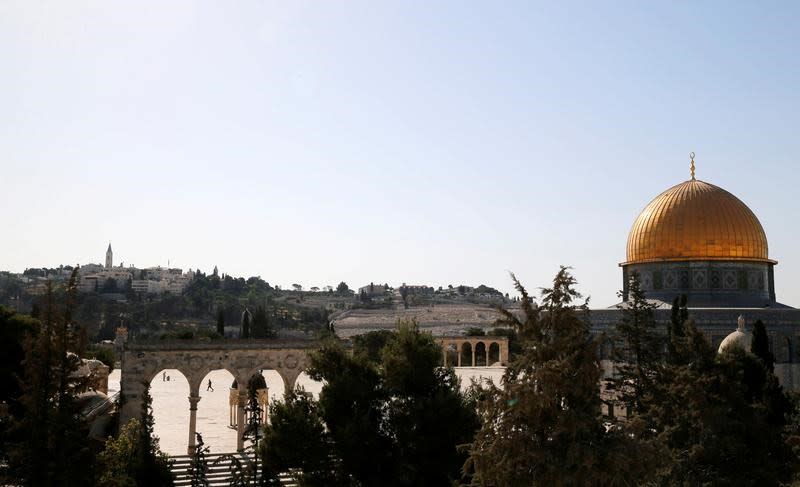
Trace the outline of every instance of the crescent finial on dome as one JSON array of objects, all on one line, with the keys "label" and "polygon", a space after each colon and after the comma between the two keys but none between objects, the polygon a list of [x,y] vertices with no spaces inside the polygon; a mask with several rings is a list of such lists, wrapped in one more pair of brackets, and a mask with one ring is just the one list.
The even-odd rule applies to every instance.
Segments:
[{"label": "crescent finial on dome", "polygon": [[690,155],[691,162],[690,164],[691,180],[695,181],[695,164],[694,160],[695,154],[694,152],[690,152],[689,157]]}]

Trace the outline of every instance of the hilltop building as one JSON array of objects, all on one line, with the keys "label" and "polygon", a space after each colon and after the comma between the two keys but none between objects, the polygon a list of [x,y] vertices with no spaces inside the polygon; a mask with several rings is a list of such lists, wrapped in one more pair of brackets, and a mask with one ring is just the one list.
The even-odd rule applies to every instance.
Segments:
[{"label": "hilltop building", "polygon": [[123,292],[129,289],[136,293],[151,294],[161,294],[165,293],[182,294],[194,278],[195,273],[190,269],[186,274],[179,268],[172,268],[152,267],[144,269],[140,269],[133,266],[125,267],[113,267],[113,252],[110,242],[105,257],[105,267],[98,264],[88,264],[80,267],[80,274],[79,291],[87,293],[106,291]]},{"label": "hilltop building", "polygon": [[777,302],[774,268],[778,263],[769,257],[766,233],[754,213],[738,198],[724,189],[696,178],[692,153],[691,178],[666,190],[651,201],[636,218],[628,235],[626,260],[621,263],[623,282],[623,302],[610,309],[592,310],[593,334],[610,330],[618,320],[628,298],[627,289],[631,273],[637,272],[645,295],[657,304],[656,319],[663,323],[669,321],[672,302],[677,295],[685,294],[690,315],[715,348],[736,328],[749,334],[753,330],[744,328],[744,319],[749,324],[761,319],[767,328],[771,349],[777,360],[775,371],[782,383],[789,389],[800,390],[800,371],[795,348],[800,340],[800,310]]}]

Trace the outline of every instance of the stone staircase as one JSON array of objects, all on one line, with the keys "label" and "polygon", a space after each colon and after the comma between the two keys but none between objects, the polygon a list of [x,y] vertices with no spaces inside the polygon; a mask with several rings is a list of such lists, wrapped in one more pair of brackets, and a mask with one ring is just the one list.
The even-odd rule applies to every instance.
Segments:
[{"label": "stone staircase", "polygon": [[[230,457],[220,458],[228,455],[233,455],[240,461],[244,469],[253,459],[252,454],[248,455],[242,453],[224,454],[209,454],[205,456],[207,468],[207,472],[206,477],[211,487],[215,487],[230,486],[232,473],[231,468],[233,461]],[[173,456],[169,457],[173,461],[171,469],[175,480],[174,485],[177,487],[185,487],[191,485],[191,479],[189,473],[189,468],[191,463],[192,457],[187,455]],[[279,478],[282,486],[291,487],[296,487],[297,484],[293,481],[289,473],[283,473]]]}]

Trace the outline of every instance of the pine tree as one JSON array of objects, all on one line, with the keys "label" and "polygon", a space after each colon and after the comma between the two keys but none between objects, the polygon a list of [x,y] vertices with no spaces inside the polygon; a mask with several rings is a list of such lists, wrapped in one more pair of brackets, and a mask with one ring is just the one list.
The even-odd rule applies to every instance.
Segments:
[{"label": "pine tree", "polygon": [[634,483],[645,475],[648,465],[638,462],[628,439],[615,430],[607,430],[600,417],[599,369],[596,344],[590,335],[586,301],[581,306],[572,303],[582,297],[574,288],[576,282],[566,267],[562,267],[554,279],[553,286],[542,290],[542,309],[533,305],[525,289],[512,274],[515,286],[522,296],[522,318],[507,310],[500,309],[501,317],[498,324],[511,326],[517,330],[523,344],[523,352],[509,364],[504,376],[502,389],[492,386],[482,392],[478,410],[484,423],[471,446],[471,459],[465,466],[467,472],[474,470],[473,481],[479,485],[491,485],[499,487],[561,485],[606,485]]},{"label": "pine tree", "polygon": [[41,328],[37,336],[29,340],[26,346],[24,393],[20,399],[24,416],[16,421],[12,434],[19,442],[12,451],[10,457],[10,470],[26,485],[87,485],[93,477],[93,460],[87,438],[87,426],[82,420],[77,396],[85,386],[85,380],[75,373],[80,363],[79,335],[72,319],[77,289],[77,274],[74,270],[66,286],[64,307],[60,309],[56,304],[52,283],[47,284]]},{"label": "pine tree", "polygon": [[638,273],[634,272],[630,278],[628,289],[628,301],[621,306],[621,320],[615,327],[615,346],[613,356],[615,364],[615,376],[610,382],[610,389],[616,392],[620,401],[631,411],[643,411],[647,402],[651,401],[654,389],[653,385],[659,378],[664,357],[663,350],[664,335],[658,331],[655,315],[656,304],[648,302],[640,285]]}]

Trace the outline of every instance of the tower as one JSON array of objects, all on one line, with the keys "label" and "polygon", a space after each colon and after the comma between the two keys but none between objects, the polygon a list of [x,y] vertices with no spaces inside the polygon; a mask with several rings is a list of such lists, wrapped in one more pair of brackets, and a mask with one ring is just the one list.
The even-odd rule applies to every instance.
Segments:
[{"label": "tower", "polygon": [[113,264],[113,254],[111,246],[109,242],[108,248],[106,254],[105,266],[106,270],[110,270],[112,268]]}]

